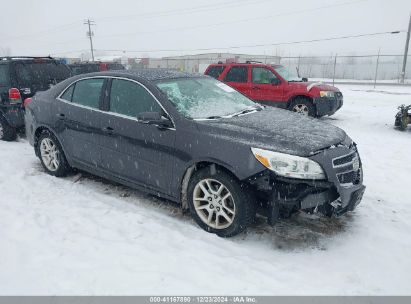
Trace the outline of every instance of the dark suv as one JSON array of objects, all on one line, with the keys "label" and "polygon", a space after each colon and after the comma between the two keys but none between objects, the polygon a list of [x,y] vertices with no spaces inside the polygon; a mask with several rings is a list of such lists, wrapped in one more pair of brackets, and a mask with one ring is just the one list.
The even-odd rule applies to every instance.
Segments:
[{"label": "dark suv", "polygon": [[72,75],[77,75],[96,72],[114,70],[124,70],[125,68],[122,64],[113,62],[86,62],[82,63],[68,64],[72,72]]},{"label": "dark suv", "polygon": [[343,94],[335,87],[321,83],[303,81],[283,66],[279,65],[272,65],[255,62],[248,62],[246,63],[212,64],[206,69],[205,74],[216,78],[234,88],[256,102],[266,105],[287,109],[300,114],[316,117],[333,114],[343,106]]},{"label": "dark suv", "polygon": [[167,70],[151,70],[147,69],[124,72],[104,72],[75,76],[46,91],[37,93],[26,109],[26,134],[47,173],[56,176],[63,176],[73,167],[181,203],[182,209],[189,209],[196,222],[205,230],[226,237],[239,233],[252,223],[256,212],[267,216],[271,224],[282,214],[290,214],[302,209],[311,212],[319,211],[327,215],[340,214],[353,210],[361,200],[363,192],[361,161],[355,144],[344,131],[334,126],[281,109],[260,106],[227,85],[210,77]]},{"label": "dark suv", "polygon": [[37,91],[46,90],[51,86],[71,76],[69,68],[61,62],[49,57],[0,57],[0,140],[14,140],[17,134],[17,130],[24,127],[24,108],[23,103],[25,99],[33,96]]}]

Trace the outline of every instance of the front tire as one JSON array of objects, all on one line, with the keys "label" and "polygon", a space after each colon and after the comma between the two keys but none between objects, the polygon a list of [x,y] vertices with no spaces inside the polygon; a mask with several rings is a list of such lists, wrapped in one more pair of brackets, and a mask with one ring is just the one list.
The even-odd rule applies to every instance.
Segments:
[{"label": "front tire", "polygon": [[253,221],[255,216],[255,203],[252,196],[242,184],[233,176],[218,168],[207,167],[199,170],[194,173],[190,181],[188,189],[188,199],[191,215],[199,226],[206,231],[212,233],[216,234],[221,237],[230,237],[238,234],[245,230]]},{"label": "front tire", "polygon": [[16,140],[17,136],[17,132],[15,128],[11,127],[3,116],[0,113],[0,140],[8,141],[12,141]]},{"label": "front tire", "polygon": [[293,112],[306,116],[316,117],[316,114],[315,107],[309,98],[297,97],[290,104],[289,109]]},{"label": "front tire", "polygon": [[56,137],[52,133],[48,131],[44,131],[40,136],[37,142],[36,149],[42,165],[48,174],[58,177],[66,176],[70,169],[62,148]]}]

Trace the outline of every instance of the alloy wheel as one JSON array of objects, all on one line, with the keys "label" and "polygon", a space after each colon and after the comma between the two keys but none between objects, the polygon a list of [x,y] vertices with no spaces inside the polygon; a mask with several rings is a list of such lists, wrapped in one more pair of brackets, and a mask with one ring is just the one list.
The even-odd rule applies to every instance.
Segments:
[{"label": "alloy wheel", "polygon": [[292,111],[303,115],[308,116],[309,114],[309,107],[308,109],[307,105],[303,104],[297,104],[293,107]]},{"label": "alloy wheel", "polygon": [[42,160],[47,169],[53,172],[58,170],[59,166],[60,166],[59,153],[60,153],[58,148],[54,142],[49,138],[45,138],[41,141],[40,146],[40,152]]},{"label": "alloy wheel", "polygon": [[230,226],[233,222],[236,212],[234,199],[231,193],[223,183],[213,179],[204,179],[199,181],[195,187],[193,193],[193,201],[195,210],[200,219],[211,228],[218,229],[224,229]]}]

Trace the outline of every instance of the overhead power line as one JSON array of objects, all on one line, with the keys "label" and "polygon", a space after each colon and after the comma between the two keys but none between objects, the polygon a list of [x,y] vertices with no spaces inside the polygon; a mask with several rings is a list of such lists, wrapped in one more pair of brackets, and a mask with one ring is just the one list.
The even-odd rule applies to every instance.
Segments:
[{"label": "overhead power line", "polygon": [[114,21],[116,22],[124,20],[130,18],[153,18],[169,16],[185,14],[202,12],[212,10],[225,9],[231,7],[238,7],[268,2],[273,0],[258,0],[254,1],[244,0],[233,0],[235,1],[222,2],[204,5],[167,10],[143,13],[118,16],[105,17],[95,19],[101,22],[110,22]]},{"label": "overhead power line", "polygon": [[156,33],[169,32],[189,30],[212,27],[217,26],[221,26],[231,24],[242,23],[246,23],[254,21],[258,21],[270,19],[278,17],[294,15],[326,9],[356,4],[362,2],[369,1],[367,0],[357,0],[355,1],[350,1],[341,3],[333,4],[311,8],[293,11],[271,15],[261,16],[261,15],[254,17],[222,22],[207,24],[193,25],[181,27],[169,28],[162,30],[148,31],[128,33],[121,33],[109,35],[98,36],[102,38],[115,37],[131,36],[145,34],[152,34]]},{"label": "overhead power line", "polygon": [[46,30],[35,32],[25,34],[18,36],[10,36],[12,37],[6,39],[10,40],[16,40],[24,38],[31,38],[36,39],[40,36],[48,35],[59,32],[71,30],[72,29],[80,26],[79,22],[73,22],[67,24],[61,25],[54,27],[52,27]]},{"label": "overhead power line", "polygon": [[141,50],[102,50],[102,51],[125,52],[131,52],[129,53],[138,52],[142,53],[147,52],[184,52],[201,51],[224,50],[246,48],[265,47],[270,46],[289,45],[294,44],[311,43],[316,42],[336,40],[356,38],[364,37],[377,36],[391,34],[397,34],[404,31],[389,31],[385,32],[381,32],[371,33],[352,35],[333,37],[323,38],[308,40],[293,41],[287,42],[283,42],[264,44],[240,45],[225,47],[200,48],[194,49],[163,49]]}]

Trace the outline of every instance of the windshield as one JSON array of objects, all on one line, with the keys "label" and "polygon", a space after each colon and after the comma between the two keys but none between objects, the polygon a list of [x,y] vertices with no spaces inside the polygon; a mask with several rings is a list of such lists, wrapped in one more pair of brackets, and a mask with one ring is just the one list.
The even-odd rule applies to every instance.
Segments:
[{"label": "windshield", "polygon": [[283,78],[288,81],[301,81],[301,80],[296,73],[293,72],[287,68],[283,66],[274,66],[275,71]]},{"label": "windshield", "polygon": [[157,87],[165,94],[178,111],[186,117],[194,119],[217,118],[234,114],[250,109],[259,108],[254,102],[227,85],[219,81],[212,78],[185,78],[181,79],[175,79],[158,82]]}]

